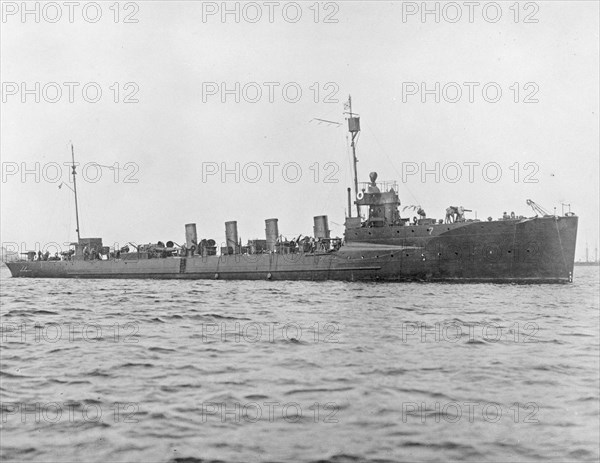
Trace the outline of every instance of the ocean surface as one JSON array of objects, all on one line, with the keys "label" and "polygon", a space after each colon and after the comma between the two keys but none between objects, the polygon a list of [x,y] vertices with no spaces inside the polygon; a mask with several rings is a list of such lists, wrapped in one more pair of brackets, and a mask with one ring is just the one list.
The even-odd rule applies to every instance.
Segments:
[{"label": "ocean surface", "polygon": [[335,462],[382,461],[599,461],[599,267],[576,267],[573,285],[527,285],[375,284],[351,283],[100,280],[50,280],[12,279],[4,265],[1,271],[1,461],[74,462],[316,461]]}]

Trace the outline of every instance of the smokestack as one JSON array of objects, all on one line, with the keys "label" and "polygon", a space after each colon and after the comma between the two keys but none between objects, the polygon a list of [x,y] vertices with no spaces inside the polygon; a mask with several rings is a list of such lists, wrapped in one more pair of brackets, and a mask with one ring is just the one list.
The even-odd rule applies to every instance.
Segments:
[{"label": "smokestack", "polygon": [[328,217],[325,215],[319,216],[314,217],[314,234],[315,238],[330,238],[330,231],[328,225]]},{"label": "smokestack", "polygon": [[198,247],[197,234],[196,224],[195,223],[185,224],[185,229],[186,247],[188,250],[192,248],[193,245],[196,249]]},{"label": "smokestack", "polygon": [[278,218],[273,218],[271,219],[266,219],[265,222],[266,227],[265,231],[266,235],[266,243],[267,251],[271,252],[275,251],[275,247],[279,236],[278,227]]},{"label": "smokestack", "polygon": [[238,238],[237,221],[230,221],[225,223],[226,235],[226,245],[228,249],[232,249],[231,253],[236,254],[238,253]]}]

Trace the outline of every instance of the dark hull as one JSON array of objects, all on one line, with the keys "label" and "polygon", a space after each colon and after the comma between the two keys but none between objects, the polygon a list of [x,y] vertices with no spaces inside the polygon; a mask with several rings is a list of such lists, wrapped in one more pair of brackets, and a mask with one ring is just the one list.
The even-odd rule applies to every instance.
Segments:
[{"label": "dark hull", "polygon": [[572,281],[577,227],[577,217],[548,217],[531,219],[487,222],[466,222],[449,225],[349,229],[346,234],[347,244],[338,251],[326,253],[268,254],[195,257],[173,257],[158,259],[138,259],[130,255],[128,259],[85,261],[81,260],[69,261],[15,262],[6,264],[14,277],[51,278],[187,279],[280,280],[409,281],[524,283],[567,283]]}]

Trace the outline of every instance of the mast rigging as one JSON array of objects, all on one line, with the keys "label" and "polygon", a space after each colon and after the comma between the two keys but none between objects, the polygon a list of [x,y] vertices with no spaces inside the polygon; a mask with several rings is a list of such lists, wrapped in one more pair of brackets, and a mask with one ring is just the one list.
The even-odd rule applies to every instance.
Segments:
[{"label": "mast rigging", "polygon": [[74,188],[73,188],[75,200],[76,223],[76,228],[78,243],[80,242],[80,230],[78,210],[78,202],[76,182],[76,168],[74,156],[74,148],[71,142],[72,160],[72,173]]}]

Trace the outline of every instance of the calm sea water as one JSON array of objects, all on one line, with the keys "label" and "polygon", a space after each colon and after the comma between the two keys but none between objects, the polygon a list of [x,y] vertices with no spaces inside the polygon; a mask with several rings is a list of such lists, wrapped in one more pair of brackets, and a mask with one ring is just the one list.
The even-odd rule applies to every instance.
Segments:
[{"label": "calm sea water", "polygon": [[2,412],[0,457],[5,461],[142,461],[146,462],[249,461],[599,461],[599,268],[576,267],[574,285],[522,285],[385,284],[280,282],[53,280],[11,279],[6,267],[1,270],[1,385]]}]

